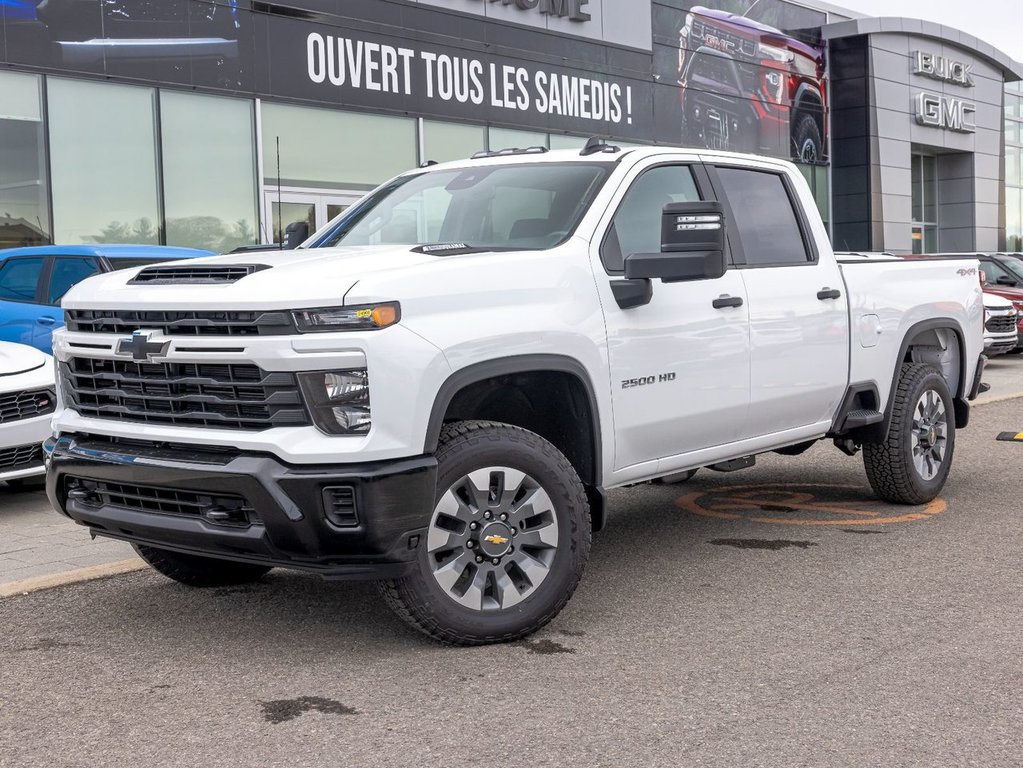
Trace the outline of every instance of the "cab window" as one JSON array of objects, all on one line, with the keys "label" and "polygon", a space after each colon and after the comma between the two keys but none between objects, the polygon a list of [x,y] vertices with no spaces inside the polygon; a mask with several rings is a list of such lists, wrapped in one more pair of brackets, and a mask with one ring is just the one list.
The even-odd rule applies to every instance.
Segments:
[{"label": "cab window", "polygon": [[38,283],[43,269],[44,258],[19,258],[7,260],[0,268],[0,299],[12,301],[35,303]]},{"label": "cab window", "polygon": [[57,257],[54,261],[47,291],[47,303],[51,305],[57,305],[66,292],[75,284],[99,271],[95,262],[92,258],[74,257]]},{"label": "cab window", "polygon": [[669,203],[698,202],[701,198],[691,167],[686,165],[657,166],[646,171],[631,184],[616,213],[601,248],[601,257],[607,271],[611,273],[623,272],[625,257],[635,253],[658,253],[661,248],[661,226],[663,207]]}]

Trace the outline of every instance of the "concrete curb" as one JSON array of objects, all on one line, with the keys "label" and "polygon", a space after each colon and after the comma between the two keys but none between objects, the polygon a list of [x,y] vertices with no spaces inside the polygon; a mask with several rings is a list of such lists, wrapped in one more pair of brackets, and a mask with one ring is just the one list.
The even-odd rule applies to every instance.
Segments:
[{"label": "concrete curb", "polygon": [[53,588],[66,585],[99,579],[144,569],[147,565],[140,559],[134,558],[127,560],[119,561],[25,579],[4,584],[0,584],[0,598],[10,597]]},{"label": "concrete curb", "polygon": [[1008,394],[992,396],[993,397],[981,399],[979,398],[971,405],[976,406],[981,406],[989,404],[997,403],[1019,398],[1023,398],[1023,392],[1017,392]]}]

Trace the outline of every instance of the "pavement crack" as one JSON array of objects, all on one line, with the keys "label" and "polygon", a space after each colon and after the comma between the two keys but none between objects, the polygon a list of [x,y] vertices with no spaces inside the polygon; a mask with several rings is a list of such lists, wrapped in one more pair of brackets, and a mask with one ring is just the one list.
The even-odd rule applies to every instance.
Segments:
[{"label": "pavement crack", "polygon": [[36,651],[41,651],[63,649],[77,647],[81,647],[82,643],[64,641],[53,638],[44,638],[39,640],[33,645],[23,646],[12,650],[12,653],[18,653]]},{"label": "pavement crack", "polygon": [[720,538],[708,541],[709,544],[720,546],[728,546],[743,549],[754,549],[777,550],[793,547],[804,549],[817,545],[815,542],[777,539],[773,540],[759,539],[727,538]]}]

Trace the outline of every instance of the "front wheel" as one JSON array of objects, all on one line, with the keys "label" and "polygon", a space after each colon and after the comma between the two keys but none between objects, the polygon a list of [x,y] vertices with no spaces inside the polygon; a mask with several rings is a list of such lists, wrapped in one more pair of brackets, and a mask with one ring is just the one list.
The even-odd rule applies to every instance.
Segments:
[{"label": "front wheel", "polygon": [[864,464],[869,482],[879,497],[890,502],[916,505],[930,502],[941,492],[949,473],[955,446],[955,417],[951,394],[942,375],[931,366],[917,363],[908,363],[903,365],[893,398],[889,431],[885,441],[863,444]]},{"label": "front wheel", "polygon": [[165,576],[187,586],[204,588],[239,585],[256,581],[272,569],[268,566],[262,566],[180,553],[139,544],[134,544],[133,548],[146,563]]},{"label": "front wheel", "polygon": [[380,584],[383,596],[398,615],[418,630],[444,643],[474,645],[511,641],[537,631],[557,615],[570,598],[579,581],[589,553],[591,529],[586,493],[574,468],[554,446],[536,434],[514,426],[490,422],[458,422],[444,427],[438,451],[438,497],[424,544],[420,548],[415,568],[409,576]]}]

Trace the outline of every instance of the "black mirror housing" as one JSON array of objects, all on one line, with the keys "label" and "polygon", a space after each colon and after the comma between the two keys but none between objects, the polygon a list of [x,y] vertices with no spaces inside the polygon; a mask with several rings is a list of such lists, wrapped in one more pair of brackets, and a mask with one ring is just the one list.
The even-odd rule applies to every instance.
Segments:
[{"label": "black mirror housing", "polygon": [[674,282],[721,278],[726,271],[724,210],[722,204],[713,200],[689,203],[673,203],[664,206],[662,213],[661,236],[661,253],[651,254],[643,253],[631,254],[625,260],[625,277],[631,279],[660,279],[665,282]]},{"label": "black mirror housing", "polygon": [[309,225],[307,221],[298,221],[288,224],[285,230],[285,238],[284,249],[295,249],[309,237]]}]

